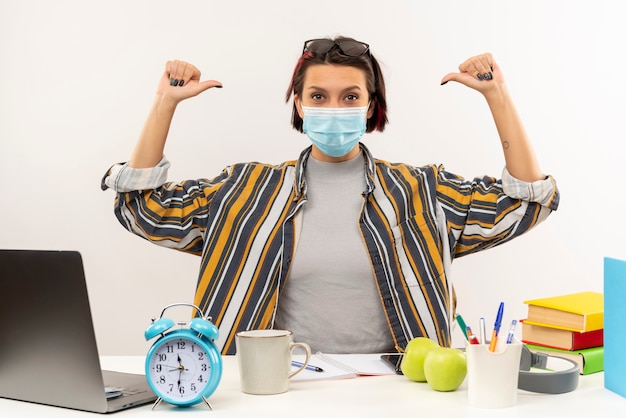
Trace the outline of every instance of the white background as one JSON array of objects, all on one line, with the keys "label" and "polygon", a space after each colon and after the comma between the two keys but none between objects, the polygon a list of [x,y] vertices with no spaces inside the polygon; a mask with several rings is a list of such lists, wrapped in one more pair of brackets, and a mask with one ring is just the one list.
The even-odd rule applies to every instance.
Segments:
[{"label": "white background", "polygon": [[339,1],[170,1],[0,0],[0,248],[73,249],[83,254],[100,352],[104,355],[144,354],[150,344],[143,340],[144,327],[170,302],[192,302],[199,258],[153,245],[123,230],[112,212],[114,193],[100,191],[100,178],[113,163],[128,159],[151,104],[156,84],[167,59],[189,60],[202,70],[204,79],[218,79],[225,85],[179,105],[165,153],[173,164],[169,179],[212,177],[231,163],[254,160],[273,163],[296,158],[309,141],[289,127],[291,105],[283,97],[304,40],[343,33],[369,43],[386,76],[390,123],[384,134],[372,134],[363,139],[377,158],[416,164],[443,163],[448,170],[470,178],[485,174],[500,176],[503,165],[499,142],[488,108],[479,94],[453,82],[440,87],[440,79],[468,57],[489,50],[501,66],[545,172],[554,175],[562,192],[559,210],[529,234],[503,246],[456,261],[453,266],[460,311],[471,326],[483,315],[491,323],[500,301],[506,302],[505,320],[525,317],[525,299],[586,290],[603,291],[603,256],[626,258],[623,165],[625,90],[623,79],[625,32],[617,1],[525,0],[439,1],[361,0]]}]

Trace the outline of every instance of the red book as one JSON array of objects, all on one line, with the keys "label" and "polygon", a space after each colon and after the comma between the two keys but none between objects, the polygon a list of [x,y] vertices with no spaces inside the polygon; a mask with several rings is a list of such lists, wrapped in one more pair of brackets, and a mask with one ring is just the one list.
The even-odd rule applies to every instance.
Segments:
[{"label": "red book", "polygon": [[528,320],[522,320],[522,340],[524,343],[549,347],[565,350],[578,350],[595,347],[603,346],[603,329],[584,332],[575,331],[568,329],[560,328]]}]

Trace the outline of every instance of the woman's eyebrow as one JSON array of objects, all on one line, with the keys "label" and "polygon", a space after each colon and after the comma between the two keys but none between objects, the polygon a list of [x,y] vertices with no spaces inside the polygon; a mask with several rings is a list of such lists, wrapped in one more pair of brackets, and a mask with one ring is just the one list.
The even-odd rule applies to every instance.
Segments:
[{"label": "woman's eyebrow", "polygon": [[[357,90],[361,91],[363,90],[360,85],[356,84],[355,85],[349,86],[343,89],[342,92],[344,92],[352,90]],[[314,85],[311,85],[305,88],[308,90],[316,90],[325,92],[328,90],[323,87]]]}]

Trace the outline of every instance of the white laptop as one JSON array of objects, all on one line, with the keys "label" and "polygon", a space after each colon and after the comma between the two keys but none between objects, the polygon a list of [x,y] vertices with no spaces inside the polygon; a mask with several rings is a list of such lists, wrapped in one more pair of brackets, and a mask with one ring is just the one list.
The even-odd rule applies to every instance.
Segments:
[{"label": "white laptop", "polygon": [[[144,375],[102,371],[95,336],[81,255],[74,251],[0,250],[0,397],[99,413],[113,412],[155,401],[156,397],[149,387]],[[107,388],[120,388],[112,393],[107,396]]]}]

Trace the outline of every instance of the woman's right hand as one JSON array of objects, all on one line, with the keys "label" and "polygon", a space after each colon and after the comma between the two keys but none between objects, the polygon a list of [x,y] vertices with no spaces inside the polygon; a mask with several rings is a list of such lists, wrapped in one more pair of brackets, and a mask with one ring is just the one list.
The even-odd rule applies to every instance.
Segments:
[{"label": "woman's right hand", "polygon": [[164,73],[159,82],[157,90],[157,94],[161,95],[163,98],[170,99],[176,104],[188,98],[193,97],[201,93],[210,88],[215,87],[221,88],[222,84],[219,81],[213,80],[200,81],[201,73],[195,66],[187,62],[176,60],[166,62]]},{"label": "woman's right hand", "polygon": [[212,87],[222,87],[221,83],[214,80],[200,81],[201,73],[194,65],[182,61],[167,61],[165,70],[158,84],[156,96],[149,114],[130,159],[129,166],[135,168],[147,168],[156,166],[162,158],[169,129],[178,103],[188,98],[193,97]]}]

